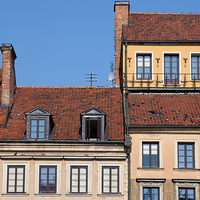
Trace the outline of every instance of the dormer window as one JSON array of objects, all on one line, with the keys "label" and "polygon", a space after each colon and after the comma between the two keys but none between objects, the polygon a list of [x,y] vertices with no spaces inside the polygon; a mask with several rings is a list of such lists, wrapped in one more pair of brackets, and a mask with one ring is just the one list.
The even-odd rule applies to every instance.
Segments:
[{"label": "dormer window", "polygon": [[53,123],[52,122],[51,113],[39,107],[35,107],[35,108],[25,113],[27,116],[27,129],[26,133],[27,135],[27,139],[34,140],[49,139],[50,131],[51,133]]},{"label": "dormer window", "polygon": [[81,113],[81,131],[82,131],[81,135],[81,139],[86,140],[105,140],[105,128],[106,122],[105,124],[106,117],[106,113],[105,113],[97,108],[95,107],[91,107],[91,108]]},{"label": "dormer window", "polygon": [[31,139],[44,139],[45,137],[45,129],[46,119],[31,119]]}]

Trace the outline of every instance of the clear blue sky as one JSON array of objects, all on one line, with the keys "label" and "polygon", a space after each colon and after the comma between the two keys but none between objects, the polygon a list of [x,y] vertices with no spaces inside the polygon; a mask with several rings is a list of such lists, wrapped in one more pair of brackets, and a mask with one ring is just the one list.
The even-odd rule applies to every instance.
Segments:
[{"label": "clear blue sky", "polygon": [[[12,43],[16,51],[17,57],[15,65],[17,80],[17,85],[22,86],[87,86],[90,84],[85,81],[85,73],[98,73],[98,81],[93,85],[100,86],[107,86],[112,84],[107,79],[110,72],[110,63],[114,61],[114,0],[5,0],[0,0],[0,17],[1,21],[0,25],[0,43]],[[200,12],[200,0],[150,0],[130,0],[131,12]]]}]

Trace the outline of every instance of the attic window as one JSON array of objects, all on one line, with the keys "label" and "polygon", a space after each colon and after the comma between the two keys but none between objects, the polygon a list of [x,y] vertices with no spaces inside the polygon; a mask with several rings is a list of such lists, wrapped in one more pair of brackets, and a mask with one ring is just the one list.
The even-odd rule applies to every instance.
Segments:
[{"label": "attic window", "polygon": [[38,140],[45,139],[49,139],[50,134],[52,129],[53,121],[52,123],[51,113],[50,113],[39,107],[36,107],[31,110],[25,113],[27,117],[27,127],[26,131],[27,139],[32,140]]},{"label": "attic window", "polygon": [[102,111],[100,110],[95,107],[92,107],[87,110],[81,113],[81,139],[86,140],[105,140],[105,128],[106,122],[105,124],[106,114]]}]

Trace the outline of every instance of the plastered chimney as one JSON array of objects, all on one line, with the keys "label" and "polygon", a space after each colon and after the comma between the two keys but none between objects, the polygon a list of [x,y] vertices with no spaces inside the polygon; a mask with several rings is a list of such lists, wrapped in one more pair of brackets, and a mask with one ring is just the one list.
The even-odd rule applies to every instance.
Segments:
[{"label": "plastered chimney", "polygon": [[115,86],[118,86],[122,85],[122,46],[122,42],[121,44],[122,38],[122,25],[126,25],[128,24],[129,10],[130,8],[129,1],[115,1],[114,9],[115,15]]},{"label": "plastered chimney", "polygon": [[2,56],[2,87],[1,100],[1,104],[3,105],[7,105],[11,106],[13,102],[14,98],[14,94],[16,85],[15,71],[14,64],[15,59],[17,58],[13,47],[12,44],[2,44],[1,48]]}]

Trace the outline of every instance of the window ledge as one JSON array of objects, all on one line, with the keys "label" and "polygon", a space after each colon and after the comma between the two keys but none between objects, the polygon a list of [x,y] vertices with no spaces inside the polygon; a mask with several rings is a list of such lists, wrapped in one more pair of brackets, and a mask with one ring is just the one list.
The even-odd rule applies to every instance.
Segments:
[{"label": "window ledge", "polygon": [[139,167],[136,169],[141,170],[156,170],[160,171],[164,170],[164,168],[160,168],[152,167]]},{"label": "window ledge", "polygon": [[117,194],[98,194],[96,195],[102,197],[107,196],[125,196],[123,194],[119,193]]},{"label": "window ledge", "polygon": [[30,194],[26,193],[4,193],[1,195],[6,196],[28,196]]},{"label": "window ledge", "polygon": [[174,171],[186,171],[184,170],[189,171],[200,171],[200,169],[194,168],[173,168]]},{"label": "window ledge", "polygon": [[38,193],[33,195],[38,196],[56,196],[54,197],[59,196],[62,194],[52,193]]},{"label": "window ledge", "polygon": [[92,196],[92,194],[86,193],[87,194],[81,193],[68,193],[64,195],[69,196],[77,197],[76,196],[80,197],[81,196],[85,196],[83,197],[87,196],[90,197],[88,196]]}]

